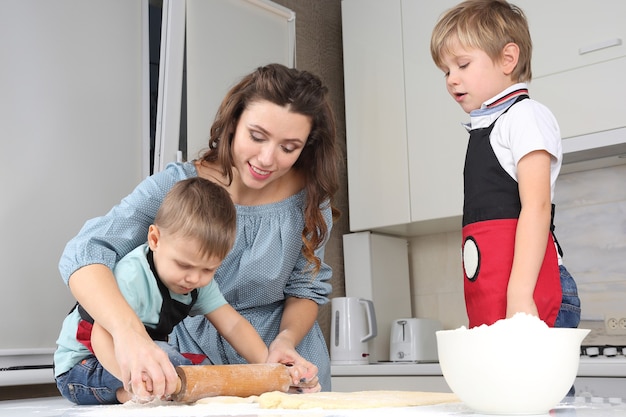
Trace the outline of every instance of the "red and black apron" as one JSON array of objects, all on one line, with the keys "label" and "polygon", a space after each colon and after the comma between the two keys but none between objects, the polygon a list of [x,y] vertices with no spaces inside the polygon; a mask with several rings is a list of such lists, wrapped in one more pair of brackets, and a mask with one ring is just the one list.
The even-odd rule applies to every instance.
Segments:
[{"label": "red and black apron", "polygon": [[[466,155],[464,173],[463,248],[464,290],[470,328],[484,324],[490,325],[506,316],[507,296],[507,289],[513,261],[516,229],[521,207],[518,184],[502,167],[490,144],[490,135],[496,121],[488,127],[471,131]],[[546,248],[543,262],[534,292],[534,299],[541,319],[552,328],[560,309],[562,298],[558,260],[553,236],[550,232],[546,237]],[[520,95],[513,105],[529,96]]]},{"label": "red and black apron", "polygon": [[[148,262],[161,294],[163,300],[159,317],[159,321],[156,327],[144,326],[152,340],[167,341],[169,335],[175,326],[186,317],[187,317],[198,296],[198,290],[194,289],[191,293],[192,299],[188,305],[171,298],[169,290],[161,280],[158,275],[155,269],[152,250],[148,250],[147,257]],[[88,348],[92,353],[91,340],[91,333],[94,321],[93,319],[81,305],[77,303],[76,306],[81,317],[77,331],[77,340]]]}]

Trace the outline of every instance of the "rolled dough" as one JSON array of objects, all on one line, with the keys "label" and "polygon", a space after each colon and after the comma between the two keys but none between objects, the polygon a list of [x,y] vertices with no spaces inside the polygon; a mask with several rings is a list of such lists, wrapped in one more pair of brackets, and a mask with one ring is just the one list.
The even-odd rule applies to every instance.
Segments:
[{"label": "rolled dough", "polygon": [[291,394],[275,391],[260,395],[256,400],[261,408],[272,409],[280,408],[285,409],[310,409],[314,408],[331,409],[350,409],[415,406],[440,404],[460,401],[455,394],[411,391],[369,391],[347,392],[326,392],[295,394]]}]

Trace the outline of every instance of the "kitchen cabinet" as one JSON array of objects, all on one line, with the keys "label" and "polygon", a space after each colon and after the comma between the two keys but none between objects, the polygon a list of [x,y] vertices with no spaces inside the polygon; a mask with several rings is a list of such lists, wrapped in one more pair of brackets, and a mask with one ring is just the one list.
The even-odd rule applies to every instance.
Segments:
[{"label": "kitchen cabinet", "polygon": [[[429,47],[431,32],[441,13],[459,1],[420,2],[412,0],[342,0],[346,118],[350,227],[352,231],[371,230],[395,235],[408,236],[460,230],[463,196],[462,173],[468,134],[460,124],[469,118],[446,92],[443,74],[432,62]],[[626,133],[626,118],[621,101],[626,93],[626,83],[622,75],[626,71],[625,32],[626,3],[616,0],[608,1],[598,8],[582,0],[541,2],[521,0],[516,2],[528,16],[534,48],[533,63],[534,78],[530,85],[531,96],[549,107],[558,118],[564,140],[604,131]],[[567,19],[561,18],[566,9]]]},{"label": "kitchen cabinet", "polygon": [[442,374],[438,363],[408,363],[400,364],[388,362],[369,365],[339,365],[331,366],[332,384],[332,391],[347,392],[367,390],[390,390],[436,392],[451,392]]},{"label": "kitchen cabinet", "polygon": [[[626,27],[623,23],[626,18],[626,2],[619,0],[606,0],[598,7],[584,0],[552,0],[548,2],[538,2],[531,0],[517,0],[516,4],[524,10],[527,16],[533,41],[533,80],[530,85],[531,96],[549,107],[559,122],[564,140],[577,136],[626,127],[626,114],[623,110],[623,98],[626,93],[626,82],[623,76],[626,70]],[[567,19],[560,19],[566,9]]]},{"label": "kitchen cabinet", "polygon": [[462,204],[462,168],[467,134],[458,122],[465,119],[463,111],[451,100],[446,92],[443,75],[432,62],[429,51],[430,32],[441,11],[455,4],[456,0],[448,0],[432,3],[411,1],[343,0],[342,5],[348,170],[349,205],[352,209],[350,215],[350,227],[351,231],[372,230],[401,235],[409,235],[459,229]]},{"label": "kitchen cabinet", "polygon": [[548,2],[537,2],[533,0],[517,0],[513,2],[523,9],[527,17],[533,42],[533,59],[532,66],[534,79],[576,69],[626,56],[626,47],[623,43],[626,38],[626,27],[623,23],[626,12],[626,3],[620,0],[604,0],[600,7],[592,7],[587,0],[552,0]]},{"label": "kitchen cabinet", "polygon": [[452,392],[442,376],[397,376],[387,375],[385,376],[339,376],[331,378],[333,391],[338,392],[349,392],[369,390],[386,390],[409,391],[436,392]]},{"label": "kitchen cabinet", "polygon": [[390,357],[390,341],[392,324],[395,319],[412,317],[407,240],[405,239],[365,232],[347,234],[343,236],[345,288],[346,296],[367,299],[373,301],[377,325],[377,336],[368,342],[370,363],[388,361]]}]

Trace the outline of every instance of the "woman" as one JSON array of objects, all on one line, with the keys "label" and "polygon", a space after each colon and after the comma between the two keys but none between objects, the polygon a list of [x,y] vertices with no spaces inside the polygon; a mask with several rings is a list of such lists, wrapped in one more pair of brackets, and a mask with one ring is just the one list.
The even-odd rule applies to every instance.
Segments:
[{"label": "woman", "polygon": [[[325,342],[316,320],[319,305],[328,301],[332,271],[322,260],[325,245],[338,212],[330,203],[338,187],[337,160],[334,118],[327,99],[327,90],[313,74],[274,64],[258,69],[244,78],[228,92],[219,109],[210,133],[209,148],[198,160],[168,165],[165,170],[146,179],[127,197],[105,216],[88,221],[78,235],[68,243],[60,262],[61,273],[77,300],[93,318],[113,336],[125,388],[141,398],[163,397],[175,391],[177,376],[166,356],[150,339],[141,323],[119,293],[111,269],[121,257],[144,242],[147,231],[164,196],[177,181],[197,175],[218,183],[229,192],[237,209],[237,236],[235,245],[216,273],[215,278],[227,301],[254,326],[269,347],[268,362],[279,362],[296,366],[300,391],[330,389],[330,364]],[[244,362],[242,358],[220,337],[208,321],[201,317],[187,319],[175,328],[170,341],[183,352],[206,355],[213,364]]]}]

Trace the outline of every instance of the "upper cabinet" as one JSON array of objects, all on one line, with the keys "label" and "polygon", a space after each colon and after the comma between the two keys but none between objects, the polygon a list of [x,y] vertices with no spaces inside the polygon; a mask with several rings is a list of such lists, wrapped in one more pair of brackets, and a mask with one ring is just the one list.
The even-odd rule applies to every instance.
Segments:
[{"label": "upper cabinet", "polygon": [[443,73],[432,63],[429,51],[430,33],[441,11],[453,5],[454,1],[438,1],[435,8],[430,3],[413,1],[342,0],[349,201],[350,209],[350,227],[352,231],[373,230],[401,235],[410,235],[459,228],[462,205],[462,172],[467,134],[461,123],[466,118],[465,114],[446,92]]},{"label": "upper cabinet", "polygon": [[533,43],[533,59],[532,66],[534,79],[599,63],[626,56],[626,47],[623,43],[626,39],[626,26],[624,22],[626,4],[621,0],[605,0],[601,3],[594,5],[586,0],[552,0],[544,2],[533,0],[516,0],[512,1],[523,9],[528,19]]},{"label": "upper cabinet", "polygon": [[626,95],[626,83],[623,76],[626,72],[626,3],[622,0],[607,0],[597,3],[580,0],[554,0],[539,2],[532,0],[517,0],[517,4],[524,10],[527,16],[533,41],[533,80],[530,85],[531,96],[549,107],[558,119],[563,139],[619,128],[626,126],[626,114],[622,98]]},{"label": "upper cabinet", "polygon": [[[350,229],[354,231],[370,230],[397,235],[408,236],[460,230],[463,194],[463,167],[468,135],[462,124],[470,118],[446,92],[444,75],[433,63],[429,48],[432,29],[443,12],[459,2],[455,0],[428,2],[412,0],[342,0]],[[548,2],[521,0],[516,2],[527,14],[533,40],[533,80],[530,86],[530,96],[550,107],[559,121],[564,139],[596,132],[619,129],[626,127],[626,117],[621,100],[626,94],[626,83],[620,74],[626,73],[625,32],[626,3],[618,0],[602,2],[602,9],[584,0],[552,0]]]}]

